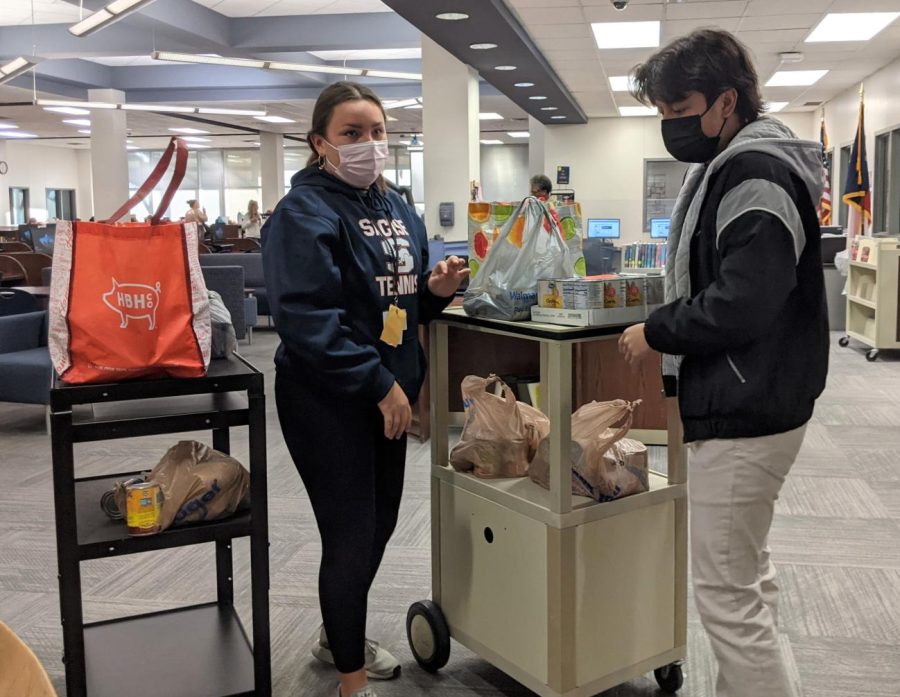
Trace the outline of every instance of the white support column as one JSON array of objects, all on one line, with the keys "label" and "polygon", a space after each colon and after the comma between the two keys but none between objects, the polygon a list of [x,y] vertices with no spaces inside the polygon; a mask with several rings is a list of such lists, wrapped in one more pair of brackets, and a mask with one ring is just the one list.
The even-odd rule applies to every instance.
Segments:
[{"label": "white support column", "polygon": [[529,139],[529,178],[539,174],[544,174],[550,177],[551,181],[555,182],[555,173],[548,172],[546,168],[546,126],[542,123],[530,115],[528,119],[530,136]]},{"label": "white support column", "polygon": [[[4,175],[0,173],[0,224],[9,225],[11,221],[11,217],[9,207],[9,188],[12,181],[8,173]],[[7,146],[5,141],[0,140],[0,162],[7,162]]]},{"label": "white support column", "polygon": [[[93,213],[99,221],[109,216],[129,198],[129,188],[127,150],[126,144],[127,136],[126,112],[119,110],[96,109],[91,111],[91,179],[93,195]],[[106,89],[88,90],[88,101],[120,103],[125,101],[125,93],[118,90]]]},{"label": "white support column", "polygon": [[88,150],[76,150],[77,176],[76,201],[76,209],[77,217],[83,220],[87,220],[94,215],[93,186],[92,187],[91,152]]},{"label": "white support column", "polygon": [[284,195],[284,179],[285,175],[284,162],[284,136],[278,133],[260,132],[260,139],[261,179],[262,199],[259,206],[262,212],[273,209],[278,202]]},{"label": "white support column", "polygon": [[[470,181],[480,179],[479,106],[479,88],[477,72],[457,59],[431,39],[422,37],[423,96],[424,103],[423,122],[425,198],[425,222],[430,237],[440,233],[448,240],[466,240],[468,236],[467,208],[470,197]],[[441,202],[453,202],[455,210],[454,225],[450,227],[440,227],[438,212]]]}]

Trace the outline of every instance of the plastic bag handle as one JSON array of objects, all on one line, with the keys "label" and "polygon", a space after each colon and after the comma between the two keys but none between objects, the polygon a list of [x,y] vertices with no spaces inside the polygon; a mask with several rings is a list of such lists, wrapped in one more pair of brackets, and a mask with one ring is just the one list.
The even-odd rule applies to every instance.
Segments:
[{"label": "plastic bag handle", "polygon": [[486,380],[485,385],[485,390],[486,392],[488,387],[497,383],[501,384],[501,397],[508,405],[513,406],[516,404],[517,400],[509,387],[501,378],[494,374],[490,374]]},{"label": "plastic bag handle", "polygon": [[172,137],[169,144],[155,167],[149,176],[132,197],[103,222],[108,223],[115,223],[135,207],[140,202],[159,184],[172,159],[174,153],[176,157],[175,166],[172,176],[161,201],[151,220],[151,225],[158,225],[182,181],[185,175],[188,157],[188,150],[185,142],[177,137]]},{"label": "plastic bag handle", "polygon": [[532,203],[532,202],[540,206],[542,216],[548,223],[550,230],[556,233],[555,237],[560,244],[562,249],[566,250],[566,244],[559,227],[550,215],[548,209],[540,200],[533,196],[526,196],[519,204],[513,213],[508,219],[508,223],[504,224],[505,230],[500,236],[495,244],[507,238],[511,232],[515,222],[522,213],[523,209]]},{"label": "plastic bag handle", "polygon": [[[608,442],[610,446],[614,443],[625,437],[630,430],[633,422],[634,409],[643,402],[639,399],[627,404],[627,413],[622,417],[618,417],[624,419],[619,427],[615,429],[614,438]],[[619,419],[618,418],[608,422],[604,425],[603,430],[598,429],[598,439],[609,428],[613,428],[613,426]]]}]

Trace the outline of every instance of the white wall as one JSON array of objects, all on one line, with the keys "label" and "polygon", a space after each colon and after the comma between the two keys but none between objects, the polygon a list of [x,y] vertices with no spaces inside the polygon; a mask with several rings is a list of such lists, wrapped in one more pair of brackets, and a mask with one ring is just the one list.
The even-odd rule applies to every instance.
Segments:
[{"label": "white wall", "polygon": [[46,188],[76,189],[76,212],[79,217],[90,217],[82,212],[80,188],[86,186],[81,178],[77,152],[73,149],[10,141],[6,145],[5,159],[8,163],[9,171],[0,181],[0,197],[4,202],[1,209],[5,213],[2,224],[9,224],[9,187],[28,187],[30,195],[30,215],[41,221],[46,220]]},{"label": "white wall", "polygon": [[78,187],[76,190],[76,211],[79,218],[86,220],[94,216],[93,196],[93,192],[91,172],[91,154],[89,150],[75,150],[78,175]]},{"label": "white wall", "polygon": [[480,180],[484,201],[519,201],[529,194],[529,181],[532,174],[540,174],[544,172],[530,172],[528,145],[486,145],[481,147]]},{"label": "white wall", "polygon": [[[900,59],[865,79],[865,112],[866,148],[870,173],[870,182],[874,191],[875,140],[877,135],[900,127]],[[829,138],[835,151],[835,165],[832,186],[832,196],[836,213],[847,172],[840,169],[839,151],[841,147],[850,145],[855,137],[858,122],[859,102],[859,87],[857,84],[823,105]],[[814,124],[818,129],[823,109],[816,113]]]},{"label": "white wall", "polygon": [[[664,146],[658,117],[640,118],[605,118],[591,119],[586,125],[550,126],[545,129],[545,166],[554,180],[557,165],[570,165],[570,188],[574,189],[585,218],[604,217],[622,219],[622,244],[640,241],[649,241],[649,235],[642,232],[643,211],[644,163],[646,159],[671,159]],[[776,115],[802,138],[812,139],[816,137],[814,113],[810,112]]]}]

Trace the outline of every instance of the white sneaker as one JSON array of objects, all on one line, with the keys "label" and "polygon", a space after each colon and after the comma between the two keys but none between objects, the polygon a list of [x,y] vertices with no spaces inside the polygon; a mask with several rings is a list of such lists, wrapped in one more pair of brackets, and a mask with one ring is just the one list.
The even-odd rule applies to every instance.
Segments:
[{"label": "white sneaker", "polygon": [[[365,639],[365,669],[369,679],[388,680],[399,677],[402,668],[398,660],[373,640]],[[313,656],[323,662],[331,665],[335,664],[324,627],[320,628],[318,645],[312,648]],[[371,696],[364,692],[358,697],[375,697],[373,692]]]},{"label": "white sneaker", "polygon": [[[377,697],[377,695],[374,690],[374,689],[369,686],[356,691],[349,697]],[[343,697],[340,686],[339,684],[337,697]]]}]

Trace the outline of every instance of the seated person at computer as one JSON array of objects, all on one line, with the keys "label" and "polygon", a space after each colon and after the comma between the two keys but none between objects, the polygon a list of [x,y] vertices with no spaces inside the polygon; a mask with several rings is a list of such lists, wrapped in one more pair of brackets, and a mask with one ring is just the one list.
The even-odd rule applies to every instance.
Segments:
[{"label": "seated person at computer", "polygon": [[535,197],[544,202],[548,202],[552,189],[552,182],[546,175],[534,175],[530,180],[530,195]]},{"label": "seated person at computer", "polygon": [[205,209],[201,209],[200,204],[198,200],[193,199],[187,201],[189,208],[184,217],[184,223],[195,222],[202,226],[209,220]]}]

